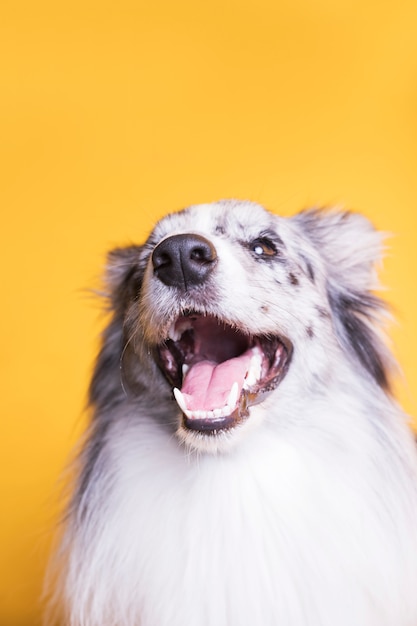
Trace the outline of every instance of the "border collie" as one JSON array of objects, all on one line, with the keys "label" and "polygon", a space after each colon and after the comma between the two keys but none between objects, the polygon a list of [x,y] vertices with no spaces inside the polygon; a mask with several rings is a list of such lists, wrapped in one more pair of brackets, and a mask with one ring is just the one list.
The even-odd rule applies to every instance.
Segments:
[{"label": "border collie", "polygon": [[391,397],[389,383],[391,360],[380,331],[385,309],[376,295],[375,264],[380,257],[382,238],[363,216],[335,210],[308,210],[289,218],[275,216],[256,204],[229,200],[189,208],[162,218],[144,244],[115,249],[108,257],[107,285],[110,317],[90,387],[91,425],[79,459],[79,473],[68,513],[61,553],[62,578],[59,586],[71,626],[417,626],[417,453],[405,416]]}]

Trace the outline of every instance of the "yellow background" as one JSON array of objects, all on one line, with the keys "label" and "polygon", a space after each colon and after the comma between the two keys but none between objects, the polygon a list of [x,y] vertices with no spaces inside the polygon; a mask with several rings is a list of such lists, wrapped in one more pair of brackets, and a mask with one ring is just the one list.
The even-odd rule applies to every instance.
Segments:
[{"label": "yellow background", "polygon": [[400,323],[391,333],[408,382],[399,386],[400,399],[410,413],[417,413],[416,245],[417,169],[417,6],[414,0],[366,2],[357,0],[197,0],[33,2],[3,1],[0,19],[0,138],[1,274],[2,306],[1,337],[1,486],[0,626],[34,626],[39,618],[38,598],[57,507],[58,477],[84,423],[83,410],[87,383],[101,322],[98,306],[85,290],[96,285],[107,247],[143,239],[157,217],[168,211],[194,203],[229,197],[250,198],[286,215],[313,203],[342,203],[369,216],[379,228],[395,233],[382,274]]}]

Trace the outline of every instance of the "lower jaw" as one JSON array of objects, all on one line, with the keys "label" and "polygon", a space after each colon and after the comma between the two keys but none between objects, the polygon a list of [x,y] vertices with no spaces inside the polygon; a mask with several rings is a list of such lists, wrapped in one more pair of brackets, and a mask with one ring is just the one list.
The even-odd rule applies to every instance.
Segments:
[{"label": "lower jaw", "polygon": [[232,420],[229,425],[216,428],[196,428],[197,424],[193,423],[191,429],[185,415],[182,415],[180,423],[176,433],[178,439],[188,450],[200,453],[205,453],[213,455],[229,452],[239,444],[249,430],[256,427],[262,420],[262,412],[247,408],[244,415],[239,414],[236,418],[233,419],[234,414],[228,417]]},{"label": "lower jaw", "polygon": [[235,417],[235,413],[233,413],[229,416],[224,418],[206,420],[202,419],[190,419],[186,416],[183,416],[183,427],[190,431],[199,433],[208,436],[215,436],[221,431],[226,431],[231,429],[237,425],[241,420]]},{"label": "lower jaw", "polygon": [[190,431],[207,437],[216,436],[220,433],[226,433],[243,424],[249,418],[249,408],[261,400],[260,396],[264,395],[244,390],[243,390],[237,406],[233,412],[227,416],[218,418],[202,419],[190,418],[184,414],[182,416],[182,424],[183,428]]}]

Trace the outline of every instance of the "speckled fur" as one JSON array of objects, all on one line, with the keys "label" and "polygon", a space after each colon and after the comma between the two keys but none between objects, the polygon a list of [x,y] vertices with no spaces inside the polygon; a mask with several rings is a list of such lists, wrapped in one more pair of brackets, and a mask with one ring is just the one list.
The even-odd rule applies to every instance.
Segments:
[{"label": "speckled fur", "polygon": [[[112,319],[107,328],[91,386],[92,424],[79,461],[79,476],[69,512],[61,553],[62,578],[58,593],[67,609],[67,624],[77,626],[417,626],[417,466],[415,446],[404,416],[389,394],[389,357],[377,330],[382,308],[372,291],[376,286],[374,264],[380,257],[381,238],[363,216],[335,211],[308,211],[291,218],[280,218],[252,203],[227,201],[191,208],[162,219],[144,245],[114,251],[109,258],[108,282]],[[171,390],[152,358],[154,346],[165,339],[171,321],[186,308],[214,314],[250,334],[281,335],[292,341],[293,354],[288,372],[278,388],[252,409],[244,425],[218,437],[206,437],[184,430]],[[167,236],[188,232],[200,234],[213,242],[219,259],[209,282],[181,295],[155,278],[149,259],[154,246]],[[249,244],[263,233],[276,237],[278,254],[270,260],[255,258]]]}]

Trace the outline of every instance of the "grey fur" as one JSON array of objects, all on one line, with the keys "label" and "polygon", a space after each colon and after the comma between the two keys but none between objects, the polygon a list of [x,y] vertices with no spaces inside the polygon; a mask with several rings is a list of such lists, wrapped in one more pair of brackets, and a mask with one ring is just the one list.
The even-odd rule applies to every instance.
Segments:
[{"label": "grey fur", "polygon": [[[91,425],[79,461],[79,474],[69,510],[63,548],[64,571],[61,590],[68,607],[68,626],[252,626],[411,626],[417,623],[417,538],[416,453],[401,413],[388,395],[391,359],[379,333],[385,307],[375,296],[374,266],[381,253],[381,238],[364,217],[344,212],[311,210],[290,218],[278,218],[252,203],[226,201],[189,209],[163,217],[143,245],[116,249],[109,254],[106,282],[109,319],[90,386]],[[211,329],[220,321],[228,330],[221,337],[257,338],[257,345],[242,342],[248,353],[262,345],[264,359],[287,353],[285,365],[276,378],[265,379],[265,386],[246,409],[246,422],[209,434],[188,429],[160,361],[163,344],[173,344],[171,372],[176,374],[177,324],[183,324],[179,337],[198,328],[187,326],[191,313]],[[151,255],[161,241],[187,233],[206,238],[215,247],[218,261],[201,284],[159,280]]]}]

